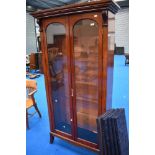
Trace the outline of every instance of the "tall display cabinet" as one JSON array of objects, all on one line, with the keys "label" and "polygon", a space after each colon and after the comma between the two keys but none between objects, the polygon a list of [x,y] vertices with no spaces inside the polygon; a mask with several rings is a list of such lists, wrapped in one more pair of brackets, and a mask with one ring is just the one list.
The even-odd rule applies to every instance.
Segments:
[{"label": "tall display cabinet", "polygon": [[99,151],[98,144],[96,118],[110,108],[112,103],[113,64],[115,30],[114,26],[115,20],[114,14],[117,13],[119,8],[117,4],[110,0],[100,0],[102,1],[87,2],[69,5],[53,9],[49,9],[32,13],[33,16],[38,19],[38,22],[40,26],[41,42],[41,48],[43,55],[43,59],[42,59],[45,77],[46,92],[47,96],[48,108],[50,127],[50,142],[52,143],[55,136],[59,137],[73,143],[90,149],[95,151]]}]

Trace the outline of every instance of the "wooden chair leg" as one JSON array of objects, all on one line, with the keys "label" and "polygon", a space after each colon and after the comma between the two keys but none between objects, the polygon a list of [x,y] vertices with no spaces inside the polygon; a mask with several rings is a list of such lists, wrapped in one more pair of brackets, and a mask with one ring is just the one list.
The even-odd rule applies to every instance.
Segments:
[{"label": "wooden chair leg", "polygon": [[34,106],[36,110],[37,111],[40,118],[41,118],[41,114],[38,108],[36,103],[35,102]]},{"label": "wooden chair leg", "polygon": [[28,130],[29,128],[28,117],[28,113],[26,109],[26,126]]}]

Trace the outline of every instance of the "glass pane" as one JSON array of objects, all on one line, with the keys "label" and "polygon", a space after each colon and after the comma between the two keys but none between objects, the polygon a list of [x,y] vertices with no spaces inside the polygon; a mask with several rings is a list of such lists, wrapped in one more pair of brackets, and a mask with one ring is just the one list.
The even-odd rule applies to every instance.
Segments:
[{"label": "glass pane", "polygon": [[64,132],[71,133],[70,113],[69,93],[68,69],[67,62],[66,40],[66,31],[64,25],[63,25],[59,23],[53,23],[48,26],[46,33],[47,37],[48,57],[48,63],[49,67],[50,77],[52,88],[51,87],[52,97],[52,101],[54,105],[54,113],[55,125],[55,129],[59,130]]},{"label": "glass pane", "polygon": [[96,131],[97,133],[96,119],[98,115],[98,26],[96,22],[92,20],[86,19],[85,20],[81,20],[77,23],[75,24],[73,32],[74,34],[74,48],[75,70],[75,74],[76,96],[76,103],[77,115],[78,137],[92,142],[97,143],[97,136]]}]

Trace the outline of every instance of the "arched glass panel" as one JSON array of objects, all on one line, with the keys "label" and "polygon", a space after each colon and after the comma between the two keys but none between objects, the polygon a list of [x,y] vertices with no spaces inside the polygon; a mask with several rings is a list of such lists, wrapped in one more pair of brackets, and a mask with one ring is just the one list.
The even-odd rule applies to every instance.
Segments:
[{"label": "arched glass panel", "polygon": [[47,39],[48,57],[48,61],[50,77],[52,97],[52,100],[54,107],[55,130],[56,129],[67,133],[71,133],[70,111],[69,88],[69,82],[68,77],[69,75],[68,70],[66,44],[66,30],[63,24],[57,23],[51,23],[47,28],[46,33]]},{"label": "arched glass panel", "polygon": [[98,115],[98,26],[96,22],[92,20],[88,19],[84,19],[79,21],[75,24],[73,29],[74,43],[74,50],[75,72],[75,78],[76,98],[77,126],[78,138],[81,138],[92,142],[97,143],[97,132],[96,119]]}]

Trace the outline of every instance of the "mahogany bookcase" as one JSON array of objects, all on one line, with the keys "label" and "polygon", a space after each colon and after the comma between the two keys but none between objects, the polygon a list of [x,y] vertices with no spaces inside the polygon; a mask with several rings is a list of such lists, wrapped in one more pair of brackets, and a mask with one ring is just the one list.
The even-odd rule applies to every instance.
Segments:
[{"label": "mahogany bookcase", "polygon": [[52,144],[55,136],[66,140],[77,145],[82,146],[95,151],[99,151],[96,118],[111,108],[112,100],[113,69],[113,63],[115,36],[115,15],[120,7],[111,0],[100,0],[102,1],[87,2],[74,4],[61,7],[34,12],[32,14],[38,21],[40,28],[41,42],[42,60],[44,72],[49,116],[50,128],[50,141]]}]

